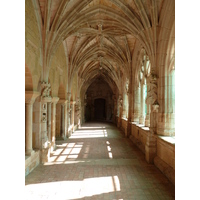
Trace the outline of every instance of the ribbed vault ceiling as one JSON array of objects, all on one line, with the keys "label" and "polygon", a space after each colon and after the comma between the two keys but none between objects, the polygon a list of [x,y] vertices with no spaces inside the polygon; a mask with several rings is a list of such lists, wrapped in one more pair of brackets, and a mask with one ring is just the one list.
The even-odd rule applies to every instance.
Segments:
[{"label": "ribbed vault ceiling", "polygon": [[136,39],[140,40],[150,56],[156,54],[156,38],[156,33],[152,27],[156,27],[159,14],[162,4],[162,0],[47,0],[38,0],[38,6],[41,8],[38,14],[44,26],[44,30],[41,34],[44,39],[43,42],[43,57],[44,55],[43,65],[46,66],[46,71],[50,71],[47,66],[50,66],[51,60],[52,57],[61,43],[64,43],[67,54],[69,67],[68,77],[73,77],[74,73],[78,74],[80,79],[87,85],[89,84],[98,77],[102,77],[111,87],[118,86],[120,78],[120,73],[129,73],[130,63],[134,49]]}]

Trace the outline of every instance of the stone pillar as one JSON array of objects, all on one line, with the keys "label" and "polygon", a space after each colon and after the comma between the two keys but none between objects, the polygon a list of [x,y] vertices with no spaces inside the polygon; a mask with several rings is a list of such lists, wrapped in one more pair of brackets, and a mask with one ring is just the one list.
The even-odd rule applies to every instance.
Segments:
[{"label": "stone pillar", "polygon": [[138,123],[139,122],[140,110],[140,87],[138,87],[140,86],[136,87],[135,92],[134,107],[134,112],[133,121]]},{"label": "stone pillar", "polygon": [[146,127],[150,127],[150,106],[151,105],[147,104],[147,113],[145,119],[145,125]]},{"label": "stone pillar", "polygon": [[75,110],[75,105],[76,101],[71,101],[71,120],[72,132],[76,131],[74,129],[74,124]]},{"label": "stone pillar", "polygon": [[120,128],[121,126],[121,121],[123,106],[123,100],[121,96],[122,95],[119,95],[118,102],[118,118],[117,127]]},{"label": "stone pillar", "polygon": [[145,104],[144,99],[145,101],[144,96],[144,91],[145,87],[144,89],[145,85],[143,83],[141,86],[141,95],[140,93],[141,97],[141,102],[140,100],[141,104],[140,113],[139,124],[143,124],[144,125],[145,116],[144,115],[144,108]]},{"label": "stone pillar", "polygon": [[[51,143],[48,137],[48,127],[47,129],[48,118],[47,113],[48,115],[47,109],[48,109],[47,105],[49,102],[50,104],[52,99],[50,95],[51,88],[50,83],[49,83],[42,81],[40,87],[41,85],[41,99],[40,97],[41,105],[41,143],[40,147],[41,155],[41,163],[43,163],[48,162],[50,155],[50,151]],[[52,115],[49,115],[49,124],[51,120],[50,116]],[[49,110],[51,109],[49,105]],[[49,130],[50,132],[50,129]]]},{"label": "stone pillar", "polygon": [[127,132],[127,136],[128,138],[131,134],[131,125],[132,111],[132,93],[128,93],[129,104],[128,111],[128,117]]},{"label": "stone pillar", "polygon": [[34,113],[33,118],[34,116],[33,121],[33,133],[34,137],[33,135],[35,141],[34,142],[34,147],[39,150],[40,148],[41,150],[41,119],[42,115],[40,114],[42,114],[41,109],[42,109],[41,102],[41,97],[39,96],[35,101],[33,105],[33,115]]},{"label": "stone pillar", "polygon": [[155,135],[151,133],[149,133],[149,135],[147,137],[145,148],[145,158],[147,162],[153,164],[154,160],[155,156],[156,158],[157,144],[157,140]]},{"label": "stone pillar", "polygon": [[65,104],[61,104],[61,137],[64,138],[65,132],[65,112],[64,114],[65,108]]},{"label": "stone pillar", "polygon": [[53,97],[52,100],[52,105],[51,120],[51,150],[54,150],[56,146],[55,145],[55,137],[56,133],[55,135],[56,129],[56,105],[59,99],[58,97]]},{"label": "stone pillar", "polygon": [[145,102],[147,105],[147,113],[145,119],[145,125],[146,127],[150,127],[150,116],[151,108],[150,110],[151,106],[148,100],[149,94],[148,94],[150,87],[149,89],[150,85],[150,81],[149,78],[146,79],[147,83],[147,96]]},{"label": "stone pillar", "polygon": [[147,162],[149,163],[153,163],[153,161],[156,155],[157,146],[156,141],[157,143],[156,136],[157,119],[157,117],[159,105],[152,105],[151,117],[150,126],[150,131],[148,136],[147,139],[145,147],[145,157]]},{"label": "stone pillar", "polygon": [[70,121],[71,115],[71,108],[70,104],[71,100],[70,102],[71,97],[71,93],[67,93],[68,102],[67,107],[67,113],[68,117],[67,120],[68,118],[67,123],[67,133],[69,138],[71,135],[71,121],[70,123],[71,119]]},{"label": "stone pillar", "polygon": [[42,97],[41,100],[42,109],[41,112],[42,119],[41,124],[41,141],[42,139],[41,144],[41,162],[43,163],[48,162],[50,155],[51,139],[50,141],[48,136],[47,121],[47,104],[51,102],[51,97]]},{"label": "stone pillar", "polygon": [[61,126],[60,135],[64,140],[68,137],[67,132],[67,100],[63,99],[61,99],[57,102],[60,104],[61,108]]},{"label": "stone pillar", "polygon": [[39,92],[26,91],[25,94],[25,126],[25,155],[30,155],[34,152],[32,148],[32,119],[33,111],[32,113],[33,104],[36,98],[36,97],[40,95]]},{"label": "stone pillar", "polygon": [[52,142],[51,141],[51,103],[53,102],[48,102],[47,105],[47,129],[48,141]]},{"label": "stone pillar", "polygon": [[77,124],[77,128],[80,128],[80,115],[81,117],[80,110],[80,100],[78,96],[76,101],[75,108],[75,117],[74,122],[76,126]]}]

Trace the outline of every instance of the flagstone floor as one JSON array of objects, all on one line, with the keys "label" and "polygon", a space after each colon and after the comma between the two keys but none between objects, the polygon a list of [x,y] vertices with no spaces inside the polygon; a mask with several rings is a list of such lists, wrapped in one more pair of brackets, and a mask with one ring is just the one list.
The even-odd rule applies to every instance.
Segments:
[{"label": "flagstone floor", "polygon": [[150,199],[154,200],[167,199],[175,199],[175,187],[153,164],[148,164],[145,160],[144,154],[134,145],[130,139],[124,137],[124,135],[113,125],[109,123],[96,123],[85,123],[79,130],[75,131],[71,137],[64,141],[56,141],[57,149],[51,153],[50,161],[47,163],[41,164],[28,175],[25,178],[25,185],[26,199],[29,200],[33,199],[38,200],[42,199],[55,200],[66,200],[70,199],[85,200],[93,199],[108,200],[116,199],[125,200],[138,199],[143,200]]}]

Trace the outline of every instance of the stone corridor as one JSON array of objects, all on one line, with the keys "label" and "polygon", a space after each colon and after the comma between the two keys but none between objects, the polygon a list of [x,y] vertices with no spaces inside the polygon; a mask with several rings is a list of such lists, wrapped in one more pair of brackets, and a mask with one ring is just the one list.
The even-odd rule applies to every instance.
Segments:
[{"label": "stone corridor", "polygon": [[50,161],[47,163],[41,164],[25,178],[26,200],[35,199],[53,199],[51,200],[84,199],[88,200],[91,199],[128,199],[139,199],[141,200],[150,199],[154,200],[159,199],[175,199],[175,188],[161,172],[153,165],[147,163],[142,152],[112,124],[106,123],[84,123],[81,128],[73,133],[70,138],[66,140],[56,141],[57,148],[51,153]]}]

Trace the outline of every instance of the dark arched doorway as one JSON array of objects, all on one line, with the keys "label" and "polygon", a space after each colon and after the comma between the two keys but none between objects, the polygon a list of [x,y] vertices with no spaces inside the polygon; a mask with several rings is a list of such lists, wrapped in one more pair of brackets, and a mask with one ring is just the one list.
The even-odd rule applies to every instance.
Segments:
[{"label": "dark arched doorway", "polygon": [[102,98],[97,98],[99,99],[95,99],[94,102],[94,119],[97,120],[105,120],[106,118],[106,114],[105,110],[106,100]]}]

